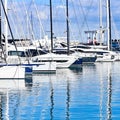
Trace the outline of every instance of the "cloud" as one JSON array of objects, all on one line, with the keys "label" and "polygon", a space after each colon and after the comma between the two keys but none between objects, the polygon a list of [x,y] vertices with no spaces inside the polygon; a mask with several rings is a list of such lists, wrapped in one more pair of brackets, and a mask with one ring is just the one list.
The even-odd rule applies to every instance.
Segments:
[{"label": "cloud", "polygon": [[59,5],[55,8],[60,9],[66,9],[66,6],[64,5]]},{"label": "cloud", "polygon": [[[78,31],[81,31],[81,33],[84,37],[84,30],[86,30],[91,29],[89,30],[99,29],[99,0],[69,0],[69,15],[70,25],[72,30],[70,31],[74,31],[74,35],[76,32],[76,36],[78,36]],[[28,14],[29,12],[29,19],[32,11],[33,18],[35,22],[36,28],[37,29],[39,29],[40,25],[39,26],[38,21],[40,19],[46,32],[47,30],[48,32],[50,25],[50,16],[49,1],[45,1],[39,0],[41,1],[34,0],[34,4],[30,1],[28,0],[24,1],[24,5],[23,2],[23,0],[19,1],[17,0],[13,0],[15,1],[11,3],[11,0],[9,2],[8,8],[9,6],[11,9],[15,8],[9,13],[13,17],[12,19],[16,21],[16,26],[19,22],[19,24],[24,23],[25,25],[26,13],[26,9]],[[62,33],[66,30],[66,1],[64,0],[60,1],[62,0],[55,1],[57,0],[53,0],[53,26],[55,34],[58,35]],[[120,1],[116,0],[113,1],[111,0],[111,5],[112,23],[114,20],[114,27],[115,25],[117,26],[116,29],[120,30],[119,26],[120,16],[119,6],[120,8]],[[106,4],[105,0],[103,0],[103,19],[104,27],[106,24]],[[18,21],[15,18],[15,14],[18,16],[20,20]],[[35,3],[37,10],[37,13],[36,10],[34,6]],[[38,15],[40,18],[38,20]],[[12,11],[15,11],[15,13],[13,12]]]}]

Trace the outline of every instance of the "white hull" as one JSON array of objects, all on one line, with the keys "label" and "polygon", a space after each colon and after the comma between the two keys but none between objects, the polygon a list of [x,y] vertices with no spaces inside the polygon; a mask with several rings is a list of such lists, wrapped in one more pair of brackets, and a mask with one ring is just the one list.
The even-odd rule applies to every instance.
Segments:
[{"label": "white hull", "polygon": [[55,61],[56,63],[56,67],[59,68],[67,68],[71,66],[77,59],[79,57],[68,55],[64,55],[58,54],[48,53],[50,54],[41,55],[33,57],[33,61],[35,61],[42,62],[42,61],[46,62],[51,61]]},{"label": "white hull", "polygon": [[116,61],[116,60],[115,56],[113,56],[109,54],[110,55],[104,55],[100,57],[99,56],[96,60],[96,62],[111,62]]},{"label": "white hull", "polygon": [[[39,73],[44,72],[45,73],[49,73],[47,72],[52,73],[54,72],[55,74],[56,70],[56,62],[49,61],[47,62],[34,62],[30,60],[29,59],[29,63],[28,60],[25,60],[27,59],[23,57],[19,59],[21,59],[21,65],[25,67],[26,66],[31,66],[32,68],[33,73],[37,73],[35,72]],[[12,65],[19,64],[19,60],[17,56],[8,56],[7,63]],[[5,64],[4,62],[3,65]],[[2,63],[1,64],[2,66]]]},{"label": "white hull", "polygon": [[115,53],[116,55],[116,53],[112,51],[100,49],[89,48],[91,49],[85,49],[83,50],[87,52],[85,53],[89,52],[87,53],[92,53],[96,54],[97,57],[96,62],[111,62],[116,61]]},{"label": "white hull", "polygon": [[120,61],[120,53],[116,53],[115,55],[116,61]]},{"label": "white hull", "polygon": [[21,66],[2,66],[4,67],[0,67],[0,79],[24,79],[25,77],[25,68]]},{"label": "white hull", "polygon": [[[41,65],[40,62],[36,62],[36,64],[38,64],[38,65],[35,65],[32,67],[33,73],[55,73],[56,72],[56,62],[41,62]],[[35,62],[34,62],[35,63]],[[40,65],[39,65],[40,64]]]},{"label": "white hull", "polygon": [[63,62],[58,62],[57,64],[57,68],[67,68],[71,66],[75,61],[74,57],[72,58],[70,58],[69,61],[65,62],[61,63]]},{"label": "white hull", "polygon": [[5,89],[16,89],[25,88],[25,80],[23,79],[0,79],[0,91],[4,91],[5,93]]},{"label": "white hull", "polygon": [[[78,57],[69,55],[64,55],[58,54],[60,55],[52,53],[48,53],[48,54],[34,56],[34,57],[27,58],[25,57],[20,57],[21,63],[25,63],[25,61],[27,62],[28,60],[26,59],[32,60],[30,61],[34,61],[30,63],[34,64],[33,63],[35,62],[36,63],[38,62],[39,65],[39,62],[44,62],[42,63],[46,62],[50,63],[52,62],[56,62],[56,67],[59,68],[63,68],[70,67],[76,60],[77,58],[78,60]],[[18,63],[19,61],[19,60],[17,56],[12,54],[12,56],[8,56],[7,62],[10,63]],[[24,48],[24,49],[24,51],[22,47],[17,48],[19,49],[20,54],[25,51],[25,49],[29,49],[28,48]],[[40,68],[35,66],[33,70],[35,69],[39,69]],[[12,47],[11,50],[10,49],[9,47],[10,52],[11,51],[15,51]],[[44,69],[47,67],[42,68]],[[48,70],[48,69],[49,68],[45,69]],[[54,70],[54,67],[53,68]],[[40,69],[41,71],[41,68]]]}]

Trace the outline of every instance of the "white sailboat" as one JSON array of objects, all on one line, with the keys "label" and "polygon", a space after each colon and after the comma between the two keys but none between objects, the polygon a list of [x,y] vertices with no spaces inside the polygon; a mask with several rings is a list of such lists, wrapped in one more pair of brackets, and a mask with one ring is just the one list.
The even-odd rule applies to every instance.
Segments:
[{"label": "white sailboat", "polygon": [[[116,61],[117,60],[116,56],[117,54],[113,51],[112,50],[112,46],[111,31],[111,17],[110,4],[110,0],[107,0],[106,4],[107,8],[106,6],[107,12],[107,37],[108,43],[107,47],[108,45],[108,50],[106,51],[105,49],[105,51],[102,56],[103,57],[100,57],[96,60],[99,62],[100,61],[101,62],[105,62],[103,61],[107,62]],[[101,21],[100,25],[101,23],[101,28],[100,28],[102,32],[102,19],[102,17],[100,21]],[[101,14],[102,12],[102,7],[101,5]],[[100,1],[100,2],[102,6],[102,2],[101,0]],[[101,40],[102,38],[102,33],[101,34]]]},{"label": "white sailboat", "polygon": [[[17,47],[17,51],[16,51],[14,46],[12,46],[8,48],[8,51],[7,64],[12,65],[14,66],[19,64],[20,63],[21,63],[21,66],[28,67],[30,67],[32,69],[32,73],[56,73],[56,62],[54,61],[33,61],[33,57],[31,52],[29,51],[32,50],[36,51],[36,54],[38,54],[36,48],[37,47],[29,46],[29,48],[27,47]],[[2,62],[0,65],[1,66],[5,65],[7,63]],[[20,58],[20,61],[19,60]]]},{"label": "white sailboat", "polygon": [[[51,39],[51,48],[50,53],[49,53],[42,55],[38,55],[33,57],[33,61],[38,62],[42,62],[40,61],[44,62],[48,62],[52,61],[56,62],[56,67],[59,68],[67,68],[71,66],[78,58],[77,56],[70,55],[66,54],[66,55],[61,54],[57,54],[53,53],[53,36],[52,21],[52,1],[50,0],[50,25]],[[68,39],[68,34],[69,30],[68,23],[67,25],[67,37]],[[68,40],[67,40],[68,42],[70,41]],[[68,19],[67,17],[66,19]],[[68,46],[69,48],[69,45]]]},{"label": "white sailboat", "polygon": [[43,61],[41,62],[55,61],[56,63],[56,67],[59,68],[67,68],[71,66],[71,65],[79,58],[71,55],[54,54],[55,53],[46,53],[48,54],[40,55],[33,57],[33,61],[37,61],[35,62],[39,61],[37,62]]},{"label": "white sailboat", "polygon": [[[106,1],[107,5],[106,4],[107,14],[107,27],[105,28],[103,28],[102,21],[102,16],[103,18],[102,13],[103,13],[102,8],[102,0],[100,0],[100,28],[99,32],[100,36],[100,45],[96,45],[88,46],[91,48],[87,50],[87,49],[84,51],[91,53],[95,53],[97,57],[96,62],[112,62],[117,60],[118,58],[119,60],[119,57],[117,53],[111,50],[112,45],[111,44],[111,22],[110,7],[110,1],[108,0]],[[104,31],[107,31],[107,37],[106,37],[108,42],[107,45],[108,46],[104,46],[102,45],[103,41],[103,37]],[[96,30],[95,33],[97,32]]]},{"label": "white sailboat", "polygon": [[25,67],[21,66],[17,65],[19,66],[6,66],[0,67],[0,79],[24,79],[25,77]]},{"label": "white sailboat", "polygon": [[[33,69],[30,71],[27,71],[27,75],[28,73],[29,72],[29,74],[31,74],[33,70],[34,74],[36,71],[37,73],[44,72],[42,71],[49,73],[47,72],[51,73],[51,72],[53,73],[54,72],[55,74],[56,70],[56,63],[51,61],[52,62],[41,63],[43,62],[36,62],[38,63],[29,60],[25,55],[23,60],[22,56],[21,58],[21,53],[25,52],[25,50],[24,52],[25,48],[18,48],[15,44],[15,43],[12,32],[10,26],[7,16],[6,10],[7,6],[7,0],[5,2],[5,8],[3,3],[2,1],[3,10],[4,8],[5,18],[5,24],[6,22],[5,27],[5,49],[6,53],[5,55],[6,59],[5,57],[6,61],[5,62],[2,62],[0,65],[1,66],[7,67],[5,66],[8,66],[6,65],[11,66],[16,68],[16,64],[17,66],[20,65],[24,68],[25,68],[25,73],[27,68]],[[8,48],[7,32],[7,25],[8,25],[10,30],[14,45],[13,47],[12,45]],[[10,50],[12,54],[8,54],[8,53]],[[7,64],[5,63],[6,62],[7,62]]]},{"label": "white sailboat", "polygon": [[[14,66],[10,66],[6,65],[1,67],[0,68],[0,79],[15,79],[13,78],[18,79],[24,79],[25,77],[25,67],[20,66],[22,65]],[[7,26],[8,20],[6,16],[7,16],[6,10],[7,11],[6,9],[5,9],[7,5],[7,1],[5,0],[5,8],[2,0],[1,1],[1,2],[5,15],[5,23],[6,23],[5,27],[7,28]],[[5,30],[5,34],[7,37],[7,33]],[[7,54],[7,46],[6,48],[6,56]],[[0,13],[1,11],[1,6],[0,8]],[[7,42],[6,43],[7,45]]]}]

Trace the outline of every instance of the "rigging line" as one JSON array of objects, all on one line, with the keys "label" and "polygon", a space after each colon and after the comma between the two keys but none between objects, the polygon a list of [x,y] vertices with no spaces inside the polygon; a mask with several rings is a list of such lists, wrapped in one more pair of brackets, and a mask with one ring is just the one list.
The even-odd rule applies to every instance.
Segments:
[{"label": "rigging line", "polygon": [[[30,21],[30,20],[29,16],[28,17],[28,23],[30,27],[32,33],[32,37],[34,41],[35,40],[34,31],[33,33],[32,25]],[[22,3],[25,9],[26,15],[28,15],[29,15],[26,7],[25,5],[25,1],[24,3],[23,0],[22,1]],[[30,56],[32,57],[32,53],[29,51]],[[38,50],[37,51],[39,54]],[[32,4],[32,1],[31,2]]]},{"label": "rigging line", "polygon": [[[102,2],[102,9],[103,9],[102,11],[106,11],[107,7],[106,5],[107,4],[107,1],[105,0]],[[106,14],[106,12],[102,13],[103,15]],[[100,12],[99,12],[99,16],[100,16]],[[106,26],[107,26],[107,23]],[[105,8],[103,9],[103,8]],[[105,15],[105,16],[107,16]],[[105,9],[105,10],[104,9]],[[103,23],[104,23],[104,22]]]},{"label": "rigging line", "polygon": [[[10,12],[9,13],[8,15],[9,15],[12,24],[13,24],[12,29],[14,29],[14,31],[17,34],[17,36],[20,36],[18,35],[19,32],[18,32],[17,27],[14,27],[17,26],[15,24],[16,21],[15,21],[18,18],[15,16],[16,19],[13,18],[13,15],[16,15],[16,9],[15,9],[16,7],[13,5],[14,2],[13,2],[13,0],[10,0],[11,2],[9,3],[11,7],[11,8],[9,8],[10,11],[12,11],[12,14],[10,14]],[[12,8],[14,8],[13,10]],[[18,24],[18,25],[20,25]],[[11,3],[11,4],[10,3]],[[13,6],[13,7],[12,6]],[[14,20],[13,20],[14,19]]]},{"label": "rigging line", "polygon": [[[44,28],[41,21],[42,21],[39,13],[38,14],[38,9],[36,5],[34,0],[32,0],[32,4],[34,5],[35,11],[36,11],[39,22],[40,25],[43,33],[43,36],[45,36],[45,33]],[[41,44],[39,40],[38,39],[39,46]],[[39,53],[39,51],[37,50],[38,55]],[[40,34],[41,36],[41,33]],[[46,40],[46,39],[45,38],[45,40]],[[36,43],[36,42],[35,41],[35,43]],[[36,46],[37,46],[37,45],[36,44]]]},{"label": "rigging line", "polygon": [[38,13],[38,9],[34,1],[35,0],[31,0],[33,1],[33,4],[35,8],[38,18],[39,22],[40,25],[44,36],[45,36],[45,33],[44,28],[42,24],[40,14]]},{"label": "rigging line", "polygon": [[[56,16],[54,17],[57,18],[56,20],[53,20],[54,21],[54,25],[57,24],[59,28],[59,23],[58,22],[62,22],[62,26],[64,23],[63,23],[65,19],[63,16],[63,14],[59,14],[61,11],[63,12],[62,10],[63,10],[62,8],[64,8],[65,6],[63,5],[63,2],[59,1],[59,3],[58,3],[59,6],[56,5],[57,7],[56,8],[57,10],[54,10],[54,5],[53,5],[53,11],[55,13]],[[57,29],[57,32],[58,32],[57,35],[58,33],[61,33],[60,29]],[[60,6],[62,4],[62,6]],[[58,10],[58,9],[60,9]],[[61,18],[62,17],[62,19]],[[58,19],[58,18],[60,18]],[[58,31],[59,30],[59,32]],[[64,13],[65,14],[65,13]],[[62,15],[62,16],[61,15]],[[65,30],[64,30],[65,31]],[[56,31],[55,32],[56,32]],[[64,33],[64,32],[63,33]]]},{"label": "rigging line", "polygon": [[[29,22],[30,21],[29,14],[28,16],[26,12],[25,13],[26,21],[26,25],[27,35],[28,39],[30,36],[30,31],[31,33],[30,29],[28,21]],[[32,2],[32,0],[31,0],[28,6],[28,8],[26,8],[26,11],[29,11],[31,8],[30,9]],[[32,29],[32,24],[31,27]],[[24,6],[25,6],[25,5],[24,4]]]},{"label": "rigging line", "polygon": [[[35,40],[35,38],[32,27],[31,22],[30,24],[30,19],[28,19],[28,20],[30,27],[30,28],[32,32],[33,40]],[[23,4],[26,12],[26,15],[28,15],[28,13],[27,9],[25,5],[25,2],[22,1]],[[38,49],[36,49],[38,54],[39,54],[39,53]],[[31,54],[29,50],[30,57],[31,56],[33,55]],[[31,3],[32,5],[34,1],[32,0]],[[30,7],[31,7],[31,6],[30,5]],[[29,47],[29,46],[28,45],[28,47]]]},{"label": "rigging line", "polygon": [[[10,20],[12,25],[12,29],[13,29],[15,34],[18,36],[18,32],[19,33],[16,27],[15,28],[16,24],[15,26],[15,20],[9,13],[8,17],[9,15],[9,20]],[[14,11],[11,12],[13,13]],[[12,6],[12,5],[11,4],[11,6]],[[14,20],[13,21],[13,19],[14,19]],[[12,15],[13,15],[13,14],[12,14]]]},{"label": "rigging line", "polygon": [[[29,50],[28,52],[30,59],[32,56],[31,52]],[[24,51],[26,57],[28,57],[27,53]],[[23,44],[21,40],[21,45],[23,48]],[[29,44],[27,46],[29,49]],[[23,27],[23,26],[22,24],[21,27]],[[22,28],[21,31],[23,31]],[[29,58],[28,61],[29,63]],[[25,28],[23,28],[23,29],[24,29]],[[23,33],[24,35],[24,32]]]},{"label": "rigging line", "polygon": [[[19,26],[19,23],[18,26],[19,26],[19,29],[21,29],[18,31],[17,27],[16,27],[16,33],[19,33],[18,36],[21,36],[19,34],[22,33],[24,37],[25,35],[23,31],[24,30],[23,25],[21,25]],[[10,2],[13,3],[11,6],[12,6],[12,8],[14,8],[14,9],[12,9],[15,14],[15,18],[16,18],[16,20],[20,23],[20,20],[18,19],[18,15],[17,15],[16,9],[15,9],[16,8],[14,4],[13,0]],[[19,39],[20,42],[21,43],[21,45],[23,47],[23,44],[22,41]],[[27,55],[26,52],[24,52],[26,56],[28,57]],[[14,25],[16,24],[13,22]],[[29,47],[28,45],[27,47]],[[30,55],[30,56],[32,56]],[[12,5],[13,5],[13,6]],[[20,31],[20,32],[19,32]],[[29,62],[29,61],[28,62]]]},{"label": "rigging line", "polygon": [[8,18],[5,10],[3,1],[1,0],[1,2],[3,9],[7,22],[11,35],[13,42],[14,45],[17,52],[18,59],[19,59],[21,65],[21,61],[18,53],[17,47],[15,43],[14,37],[12,31]]},{"label": "rigging line", "polygon": [[25,10],[25,13],[28,17],[28,22],[32,36],[32,39],[35,40],[35,36],[32,29],[32,26],[29,16],[27,9],[25,5],[25,1],[24,3],[23,0],[21,1]]},{"label": "rigging line", "polygon": [[[1,40],[0,46],[2,50],[2,52],[0,56],[1,59],[3,59],[7,65],[7,60],[5,59],[6,56],[5,56],[5,51],[4,51],[3,45],[2,45],[2,41]],[[4,39],[6,39],[4,38]],[[2,56],[2,55],[4,55]],[[2,36],[2,35],[1,35]],[[2,40],[2,39],[1,39]],[[4,56],[4,57],[3,57]]]},{"label": "rigging line", "polygon": [[78,27],[77,25],[79,32],[80,37],[82,40],[82,37],[80,27],[77,17],[77,15],[74,4],[73,0],[71,0],[73,4],[72,4],[75,15],[77,23]]},{"label": "rigging line", "polygon": [[[41,18],[39,16],[37,7],[34,1],[35,0],[31,0],[30,5],[28,8],[28,11],[33,4],[33,8],[34,6],[37,13],[38,19]],[[43,26],[40,24],[42,24],[40,20],[39,21],[40,26]],[[32,25],[32,31],[33,29],[33,23]],[[38,42],[40,45],[39,39]],[[31,15],[31,17],[32,17],[32,16]],[[31,22],[32,24],[32,21]],[[44,30],[43,31],[44,33]],[[35,43],[36,43],[36,42],[35,41]],[[38,52],[38,51],[37,50],[37,52]]]},{"label": "rigging line", "polygon": [[[87,9],[86,15],[83,9],[83,7],[81,1],[79,0],[79,5],[80,3],[81,8],[84,18],[81,28],[83,27],[86,22],[86,24],[89,31],[88,21],[87,23],[87,18],[85,17],[87,17],[90,10],[90,9]],[[90,8],[92,7],[93,1],[94,0],[91,0],[90,4]]]},{"label": "rigging line", "polygon": [[[64,7],[63,6],[64,10],[63,8],[64,12],[65,14],[66,12],[66,10],[65,6],[66,6],[64,2],[62,1],[64,0],[61,0],[62,4]],[[65,15],[65,21],[66,19],[66,14]],[[66,29],[65,32],[63,33],[66,33]]]},{"label": "rigging line", "polygon": [[[89,31],[89,26],[88,25],[86,16],[88,15],[85,15],[81,1],[79,0],[79,3],[81,7],[81,10],[83,14],[84,19],[81,27],[82,28],[86,22],[86,24]],[[87,10],[86,14],[88,12]]]},{"label": "rigging line", "polygon": [[[23,23],[19,24],[21,22],[18,16],[19,13],[18,14],[16,9],[16,5],[14,4],[13,0],[11,1],[11,9],[13,11],[12,13],[14,13],[14,16],[16,19],[13,18],[14,20],[16,20],[16,22],[18,22],[18,24],[17,25],[18,27],[15,27],[16,28],[15,30],[16,30],[16,32],[18,34],[19,37],[20,38],[20,36],[22,37],[22,36],[25,36],[25,35],[23,31],[24,31],[24,29],[23,26],[21,25]],[[15,21],[13,21],[14,26],[17,26],[15,25]],[[18,40],[21,41],[20,39]],[[13,10],[12,8],[14,8]],[[19,30],[17,28],[19,28]],[[19,32],[20,30],[21,32]],[[11,15],[12,16],[13,14]],[[22,34],[20,35],[20,34]],[[12,17],[11,18],[12,18]]]},{"label": "rigging line", "polygon": [[112,26],[113,30],[111,30],[115,33],[113,34],[117,37],[114,39],[118,38],[119,40],[120,36],[119,38],[120,35],[117,29],[117,27],[114,21],[116,20],[114,18],[112,13],[111,11],[111,20],[112,24],[113,28]]},{"label": "rigging line", "polygon": [[[21,36],[25,36],[24,31],[23,33],[24,29],[22,23],[20,24],[18,24],[20,30],[16,29],[16,34],[17,32],[20,39],[20,34],[18,33],[21,33]],[[12,9],[14,14],[15,14],[15,18],[17,19],[14,19],[18,21],[18,23],[20,23],[20,19],[18,19],[18,14],[20,14],[16,12],[16,8],[14,4],[13,0],[11,2],[13,6],[14,7],[11,7],[15,9]],[[23,44],[21,40],[19,39],[20,42],[22,47],[23,47]],[[13,22],[14,24],[16,23],[14,22]],[[19,31],[21,32],[18,32]],[[28,47],[29,47],[29,46],[28,45]],[[26,56],[26,53],[25,54]]]},{"label": "rigging line", "polygon": [[[1,26],[0,31],[0,46],[2,50],[1,55],[0,54],[1,59],[3,59],[7,65],[7,62],[5,58],[6,56],[5,57],[5,53],[2,43],[2,17],[1,4],[0,6],[0,28]],[[5,36],[3,36],[4,38],[5,40]],[[3,55],[3,56],[2,57],[2,55]]]}]

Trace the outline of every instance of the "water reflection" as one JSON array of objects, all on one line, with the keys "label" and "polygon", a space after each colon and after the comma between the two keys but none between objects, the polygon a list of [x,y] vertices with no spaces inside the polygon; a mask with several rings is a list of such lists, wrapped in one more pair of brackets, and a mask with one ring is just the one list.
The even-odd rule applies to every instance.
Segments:
[{"label": "water reflection", "polygon": [[0,120],[2,120],[2,96],[0,94]]},{"label": "water reflection", "polygon": [[[29,77],[25,77],[27,78],[23,80],[0,80],[0,93],[1,91],[0,98],[0,114],[1,120],[4,119],[8,120],[11,119],[15,119],[13,118],[18,119],[16,118],[15,118],[17,114],[18,110],[20,106],[19,107],[20,103],[20,94],[22,94],[26,92],[24,91],[29,92],[31,92],[30,94],[27,93],[25,97],[25,99],[29,98],[27,96],[31,94],[33,90],[34,88],[38,88],[38,92],[37,90],[38,93],[40,89],[40,87],[43,83],[48,81],[49,83],[50,81],[50,101],[51,105],[50,110],[50,119],[52,120],[54,116],[53,114],[54,110],[54,85],[53,87],[55,80],[56,82],[56,76],[55,74],[53,75],[47,75],[33,76],[33,78]],[[68,70],[70,74],[71,73],[72,75],[72,72]],[[19,92],[22,90],[23,93]],[[37,79],[33,79],[36,77],[37,77]],[[68,75],[67,73],[66,75]]]},{"label": "water reflection", "polygon": [[2,91],[4,89],[23,89],[27,87],[32,86],[32,76],[27,77],[29,76],[25,77],[25,79],[0,79],[0,91]]},{"label": "water reflection", "polygon": [[29,76],[25,77],[25,87],[29,88],[32,87],[33,83],[33,81],[32,76]]},{"label": "water reflection", "polygon": [[[111,115],[112,116],[111,104],[112,100],[112,63],[105,63],[103,64],[99,63],[100,80],[100,120],[105,120],[103,119],[110,120],[112,119]],[[104,77],[104,74],[106,74],[106,77]],[[102,68],[100,68],[101,65]]]},{"label": "water reflection", "polygon": [[76,119],[74,120],[85,119],[90,119],[94,120],[98,119],[103,120],[111,120],[113,115],[112,109],[113,87],[113,82],[112,82],[114,78],[112,72],[113,74],[113,64],[109,63],[104,64],[98,63],[100,64],[90,65],[83,65],[83,69],[82,70],[72,69],[60,69],[55,73],[57,74],[47,74],[33,75],[32,78],[27,78],[24,82],[24,90],[23,88],[15,89],[6,89],[6,91],[2,90],[0,96],[0,119],[27,119],[41,119],[45,120],[49,119],[51,120],[58,119],[69,120]]},{"label": "water reflection", "polygon": [[18,110],[20,102],[20,95],[21,91],[23,91],[30,86],[31,86],[32,81],[32,77],[27,77],[24,79],[0,79],[0,120],[6,119],[4,120],[17,119],[14,117],[16,117]]},{"label": "water reflection", "polygon": [[51,105],[50,110],[50,120],[53,120],[54,115],[53,117],[54,104],[54,91],[53,84],[50,76],[50,101]]},{"label": "water reflection", "polygon": [[67,106],[66,111],[66,120],[69,120],[70,118],[69,119],[70,115],[70,88],[69,77],[67,80],[67,93],[66,106]]},{"label": "water reflection", "polygon": [[111,100],[112,96],[112,82],[111,69],[111,63],[108,67],[108,89],[107,87],[108,93],[106,94],[108,94],[107,107],[107,120],[111,120],[112,111],[111,108],[111,104],[112,98]]},{"label": "water reflection", "polygon": [[68,69],[70,70],[74,73],[78,73],[82,72],[83,68],[81,67],[72,67]]},{"label": "water reflection", "polygon": [[15,92],[8,90],[7,90],[3,92],[0,92],[0,120],[7,120],[16,119],[16,116],[18,111],[20,100],[20,95],[19,91]]}]

